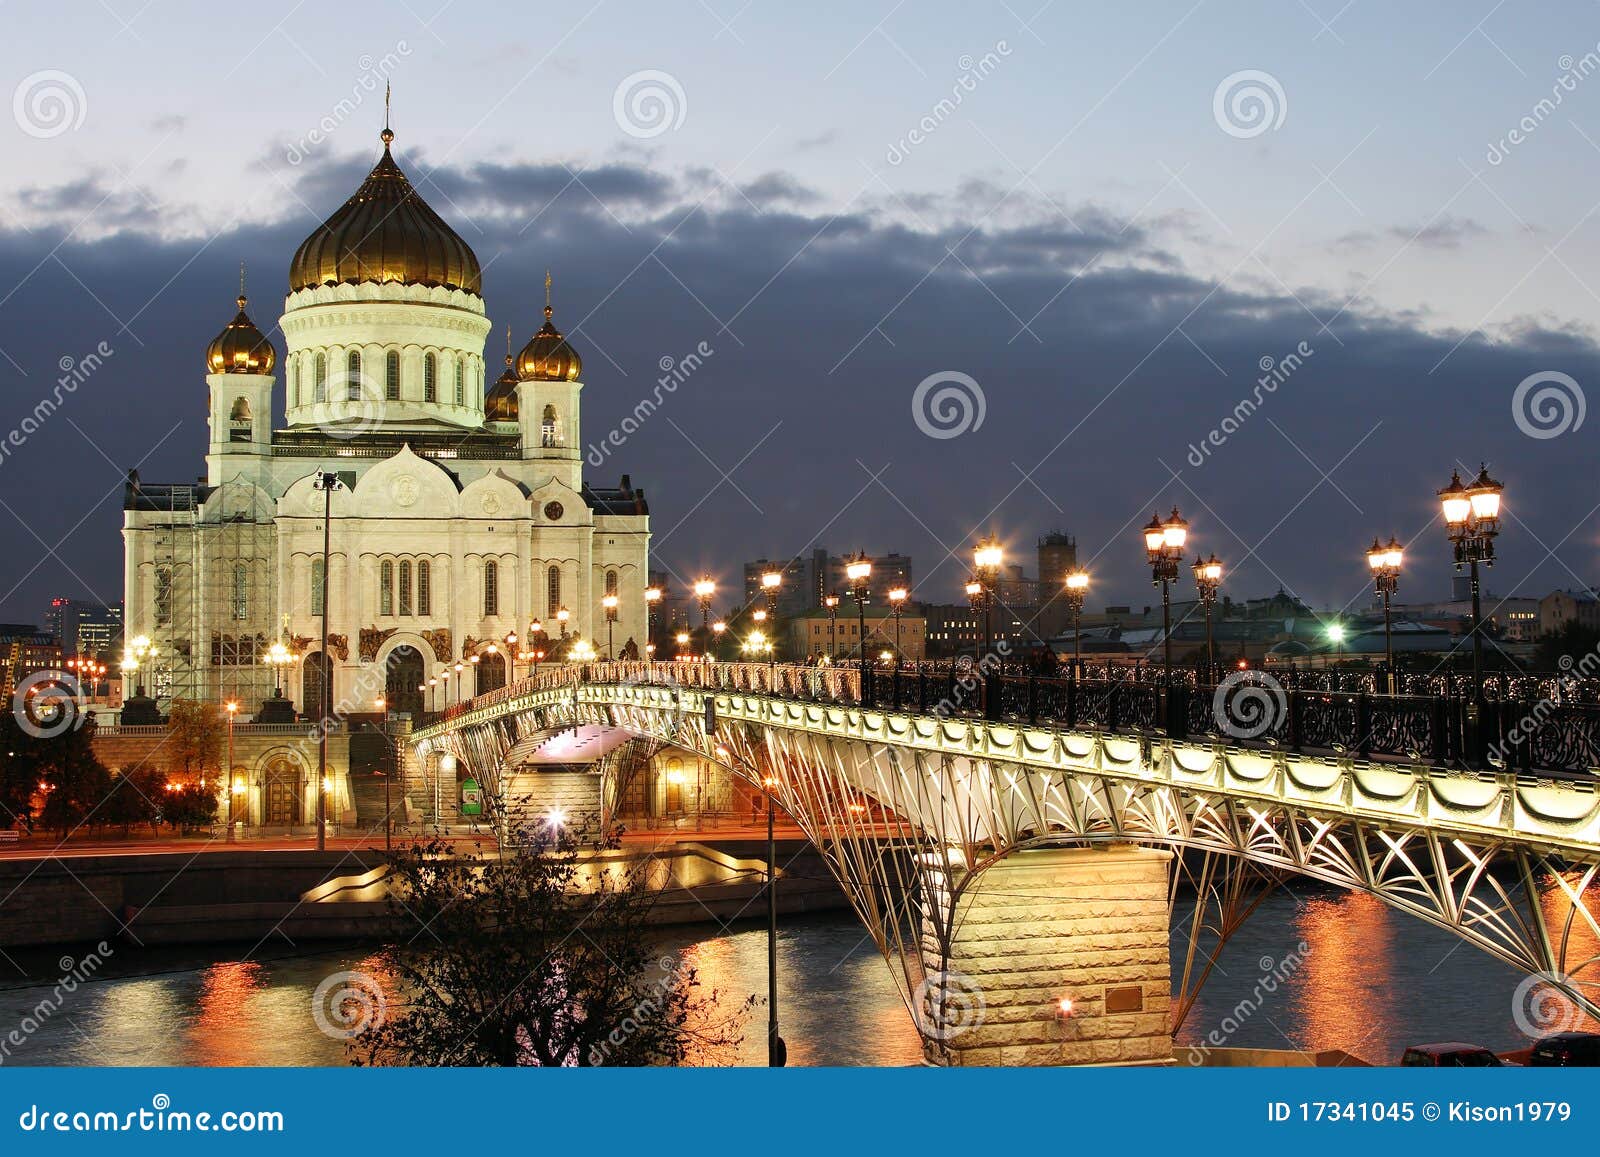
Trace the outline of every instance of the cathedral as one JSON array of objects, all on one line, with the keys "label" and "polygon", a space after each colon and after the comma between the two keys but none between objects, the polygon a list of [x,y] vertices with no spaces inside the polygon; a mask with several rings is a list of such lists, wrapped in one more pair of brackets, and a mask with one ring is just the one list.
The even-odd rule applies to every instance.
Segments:
[{"label": "cathedral", "polygon": [[[247,716],[267,700],[270,716],[317,711],[323,679],[332,679],[332,703],[341,714],[373,712],[380,696],[390,711],[430,710],[500,686],[536,661],[571,653],[631,656],[645,651],[649,520],[644,494],[625,475],[610,489],[586,484],[580,447],[581,356],[555,325],[547,273],[543,326],[512,356],[509,329],[504,372],[489,380],[484,347],[491,330],[473,249],[419,196],[391,154],[393,132],[384,127],[382,156],[356,192],[302,243],[292,258],[281,323],[284,358],[251,320],[242,288],[237,313],[205,350],[210,435],[204,476],[192,483],[151,483],[130,471],[124,501],[126,638],[149,640],[135,679],[163,707],[174,698],[237,702]],[[276,426],[280,365],[284,423]],[[330,491],[317,487],[330,474],[340,480]]]}]

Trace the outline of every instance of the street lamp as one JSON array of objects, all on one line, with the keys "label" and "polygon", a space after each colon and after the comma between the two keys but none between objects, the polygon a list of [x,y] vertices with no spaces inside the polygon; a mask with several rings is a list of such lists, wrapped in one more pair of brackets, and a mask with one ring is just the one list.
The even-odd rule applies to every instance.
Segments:
[{"label": "street lamp", "polygon": [[1213,553],[1209,558],[1202,560],[1197,556],[1192,567],[1205,617],[1206,631],[1206,674],[1208,681],[1215,678],[1215,662],[1213,628],[1213,608],[1222,577],[1223,566]]},{"label": "street lamp", "polygon": [[1163,621],[1164,684],[1171,686],[1172,660],[1170,610],[1170,586],[1176,580],[1186,541],[1188,525],[1175,506],[1165,523],[1155,514],[1143,532],[1148,560],[1152,570],[1152,584],[1160,587],[1162,592]]},{"label": "street lamp", "polygon": [[707,628],[711,603],[715,590],[715,583],[708,577],[702,577],[694,583],[693,590],[701,611],[702,619],[702,629]]},{"label": "street lamp", "polygon": [[691,637],[688,631],[679,631],[675,637],[678,648],[678,659],[684,659],[689,655],[688,646]]},{"label": "street lamp", "polygon": [[658,586],[648,586],[643,593],[647,611],[646,652],[647,659],[654,654],[655,647],[655,638],[656,608],[663,598],[663,592]]},{"label": "street lamp", "polygon": [[234,781],[234,725],[239,704],[230,700],[225,705],[228,723],[227,768],[226,782],[228,789],[228,827],[227,842],[233,842],[235,838]]},{"label": "street lamp", "polygon": [[386,698],[381,697],[375,700],[375,705],[383,712],[382,729],[389,766],[384,770],[385,782],[385,849],[387,854],[392,851],[392,810],[391,783],[397,762],[388,730],[388,703]]},{"label": "street lamp", "polygon": [[[745,654],[754,656],[758,661],[764,656],[769,666],[769,682],[774,671],[775,663],[775,648],[773,642],[761,632],[757,631],[752,633],[743,645],[742,649]],[[775,689],[769,685],[769,692]]]},{"label": "street lamp", "polygon": [[1492,566],[1494,561],[1494,539],[1499,531],[1499,512],[1504,486],[1489,476],[1485,463],[1470,486],[1463,485],[1458,472],[1453,472],[1450,484],[1439,492],[1448,534],[1454,549],[1455,570],[1461,571],[1464,565],[1469,566],[1472,612],[1473,710],[1482,697],[1482,628],[1479,565]]},{"label": "street lamp", "polygon": [[1326,633],[1329,640],[1335,644],[1336,650],[1336,665],[1342,665],[1342,646],[1345,636],[1345,630],[1342,624],[1334,623],[1328,627]]},{"label": "street lamp", "polygon": [[619,597],[614,594],[608,594],[603,597],[602,601],[607,627],[607,660],[615,660],[613,630],[618,617]]},{"label": "street lamp", "polygon": [[327,765],[328,736],[331,726],[334,667],[329,658],[329,612],[332,600],[331,537],[331,501],[333,492],[346,490],[346,486],[338,473],[321,469],[313,477],[313,489],[324,492],[321,610],[320,622],[321,648],[318,656],[320,700],[318,707],[319,719],[317,821],[316,851],[323,852],[326,846],[326,822],[328,786]]},{"label": "street lamp", "polygon": [[1403,562],[1403,548],[1395,537],[1391,536],[1389,543],[1383,546],[1375,536],[1372,546],[1367,550],[1367,559],[1377,592],[1382,598],[1385,628],[1386,680],[1389,694],[1397,694],[1397,688],[1392,638],[1391,599],[1397,588],[1398,578]]},{"label": "street lamp", "polygon": [[1066,600],[1073,617],[1074,643],[1074,671],[1075,677],[1081,674],[1081,617],[1089,584],[1089,574],[1080,570],[1066,574],[1064,582]]},{"label": "street lamp", "polygon": [[719,620],[711,624],[712,637],[710,647],[710,658],[712,662],[718,662],[720,654],[720,639],[728,628],[726,621]]},{"label": "street lamp", "polygon": [[836,619],[840,598],[837,593],[830,593],[823,600],[828,613],[829,627],[828,661],[830,665],[835,662],[836,646]]},{"label": "street lamp", "polygon": [[864,611],[868,595],[868,587],[873,565],[863,552],[858,552],[854,557],[846,559],[846,575],[851,585],[852,593],[858,608],[858,640],[862,699],[866,701],[869,670],[866,647],[867,642]]},{"label": "street lamp", "polygon": [[566,607],[562,606],[557,609],[555,616],[558,622],[560,629],[560,636],[563,640],[567,637],[568,631],[567,624],[570,617],[570,613]]},{"label": "street lamp", "polygon": [[901,664],[901,646],[900,621],[903,610],[909,596],[909,591],[903,587],[895,587],[887,592],[894,626],[894,665],[897,670]]}]

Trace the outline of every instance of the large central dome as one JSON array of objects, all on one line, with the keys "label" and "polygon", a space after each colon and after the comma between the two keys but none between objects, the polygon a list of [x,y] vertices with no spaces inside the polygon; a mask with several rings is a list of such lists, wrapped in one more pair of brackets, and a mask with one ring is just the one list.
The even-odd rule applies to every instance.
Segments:
[{"label": "large central dome", "polygon": [[290,266],[290,293],[327,284],[392,283],[459,289],[481,297],[481,269],[474,252],[418,194],[393,159],[388,146],[394,135],[385,127],[383,155],[355,194],[299,246]]}]

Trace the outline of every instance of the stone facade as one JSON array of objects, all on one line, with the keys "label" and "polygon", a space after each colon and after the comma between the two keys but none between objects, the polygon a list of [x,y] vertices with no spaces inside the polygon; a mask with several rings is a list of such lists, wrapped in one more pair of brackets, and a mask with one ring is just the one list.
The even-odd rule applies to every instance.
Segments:
[{"label": "stone facade", "polygon": [[[1016,851],[980,874],[961,895],[953,948],[947,960],[930,930],[923,936],[924,965],[930,973],[944,972],[945,1016],[926,1002],[939,983],[925,984],[919,993],[928,1061],[947,1066],[1129,1064],[1172,1064],[1172,1040],[1168,1023],[1171,995],[1169,943],[1169,852],[1117,845],[1102,849],[1046,848]],[[1070,1015],[1061,1015],[1063,997],[1073,1002]],[[944,1026],[930,1035],[927,1026]]]}]

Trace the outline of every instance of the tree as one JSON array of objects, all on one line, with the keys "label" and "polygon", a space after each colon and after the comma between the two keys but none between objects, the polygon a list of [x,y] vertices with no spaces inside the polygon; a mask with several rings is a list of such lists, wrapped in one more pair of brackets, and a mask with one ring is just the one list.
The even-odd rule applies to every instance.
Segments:
[{"label": "tree", "polygon": [[93,816],[104,795],[110,777],[91,746],[92,725],[69,726],[59,733],[48,731],[42,735],[24,727],[14,711],[0,716],[0,795],[0,823],[9,826],[19,823],[31,826],[33,798],[42,798],[38,818],[47,827],[65,835]]},{"label": "tree", "polygon": [[217,705],[185,699],[175,699],[171,704],[168,721],[168,734],[165,746],[168,764],[173,773],[190,780],[197,780],[209,770],[215,772],[220,768],[221,755],[226,733],[226,725],[222,711]]},{"label": "tree", "polygon": [[1534,669],[1539,672],[1577,671],[1586,675],[1596,664],[1596,654],[1600,649],[1600,631],[1569,619],[1556,630],[1541,636],[1536,645],[1533,661]]},{"label": "tree", "polygon": [[[655,894],[646,876],[650,861],[595,870],[568,825],[541,823],[519,846],[479,859],[439,841],[415,844],[389,857],[393,909],[427,929],[426,946],[391,946],[384,955],[402,990],[387,1019],[351,1041],[351,1060],[357,1064],[593,1066],[675,1064],[689,1059],[714,1061],[739,1041],[741,1021],[757,1001],[751,996],[730,1016],[718,1012],[718,993],[702,994],[695,970],[655,950],[648,920]],[[615,835],[591,845],[590,851],[616,847]]]},{"label": "tree", "polygon": [[107,797],[97,817],[110,826],[121,826],[125,833],[135,825],[149,824],[153,826],[158,822],[159,809],[164,797],[165,777],[158,769],[140,765],[135,765],[122,768],[111,777]]}]

